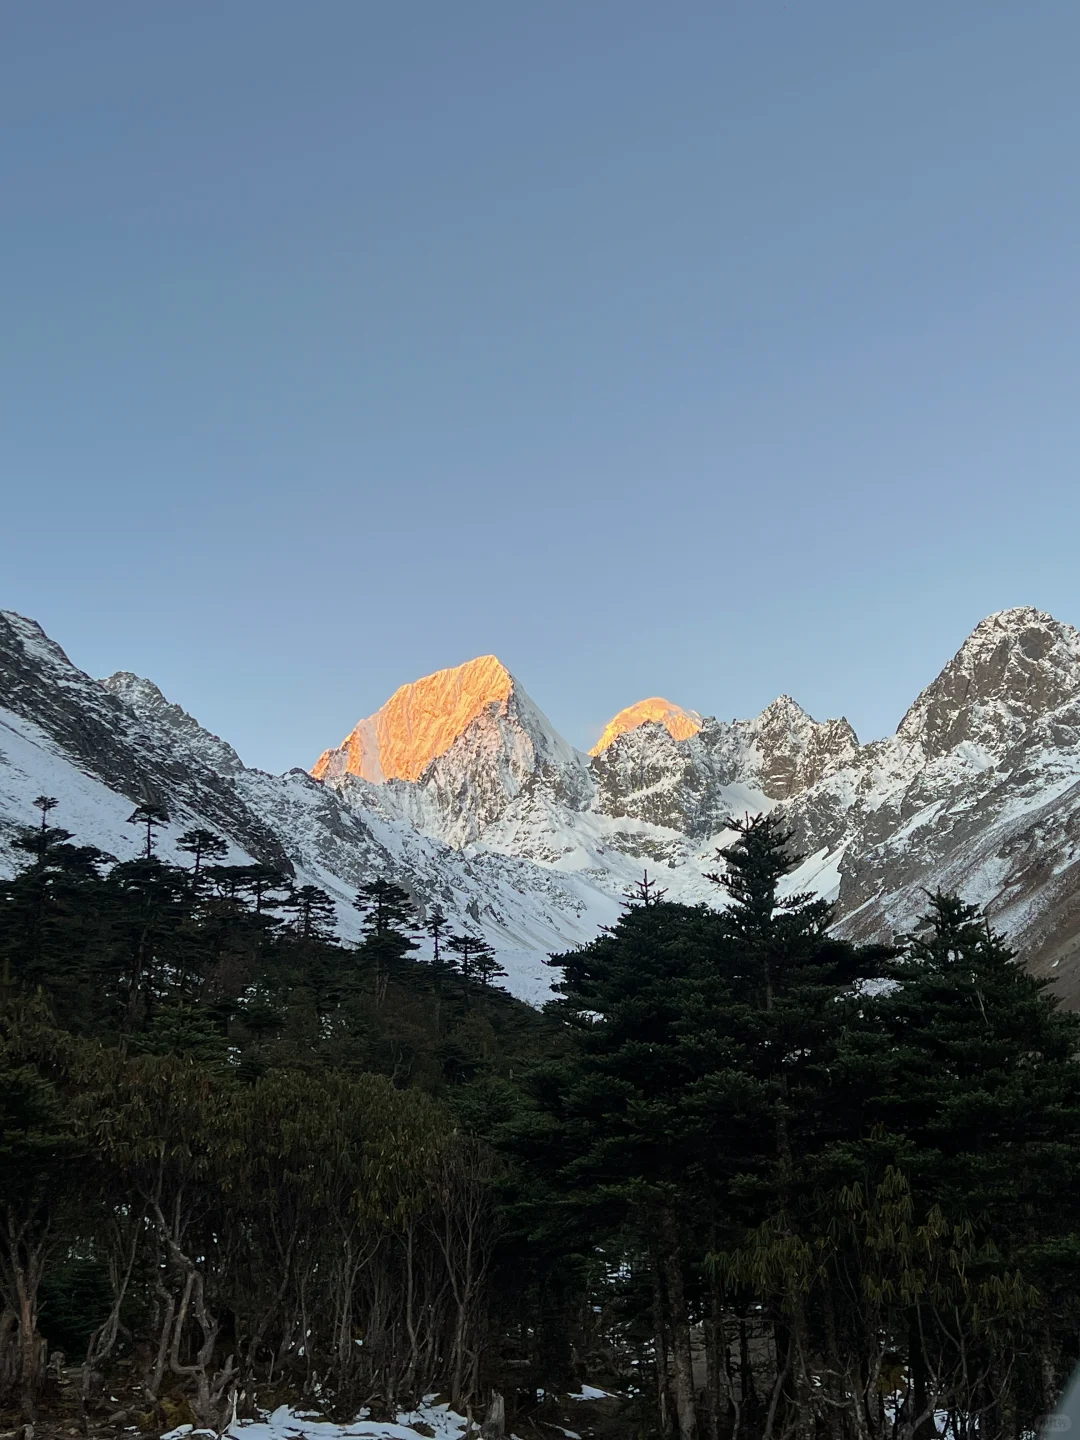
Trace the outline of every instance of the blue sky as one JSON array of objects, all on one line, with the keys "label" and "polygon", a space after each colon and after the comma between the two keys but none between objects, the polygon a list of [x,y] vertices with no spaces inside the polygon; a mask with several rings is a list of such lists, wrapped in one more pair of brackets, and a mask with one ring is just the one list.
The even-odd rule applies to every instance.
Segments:
[{"label": "blue sky", "polygon": [[191,0],[183,5],[43,0],[0,16],[0,603],[38,618],[84,669],[140,671],[267,769],[308,763],[402,682],[479,653],[498,653],[569,739],[587,746],[615,710],[650,693],[730,719],[789,691],[817,716],[846,713],[865,739],[887,732],[984,613],[1030,602],[1080,624],[1080,183],[1080,7],[1072,0],[882,3],[878,0],[544,0],[540,3],[343,0]]}]

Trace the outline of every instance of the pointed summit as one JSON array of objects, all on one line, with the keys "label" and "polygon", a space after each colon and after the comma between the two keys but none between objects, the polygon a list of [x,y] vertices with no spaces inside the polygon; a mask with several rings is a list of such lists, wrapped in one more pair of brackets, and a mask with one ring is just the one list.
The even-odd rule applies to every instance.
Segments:
[{"label": "pointed summit", "polygon": [[702,721],[700,716],[660,697],[651,697],[623,709],[607,724],[598,741],[589,753],[593,758],[604,752],[618,737],[647,723],[661,723],[676,742],[688,739],[701,729]]},{"label": "pointed summit", "polygon": [[174,736],[178,744],[193,748],[205,762],[210,763],[224,773],[239,773],[244,767],[236,751],[219,737],[203,728],[198,721],[179,706],[169,701],[152,681],[127,671],[120,671],[100,680],[101,685],[126,705],[135,715]]},{"label": "pointed summit", "polygon": [[963,742],[970,742],[999,757],[1042,717],[1080,698],[1080,632],[1030,605],[997,612],[980,622],[934,681],[920,695],[901,721],[897,734],[903,742],[920,745],[927,758],[943,754]]},{"label": "pointed summit", "polygon": [[787,799],[807,789],[824,777],[850,763],[858,749],[857,736],[845,717],[817,722],[790,695],[782,694],[773,701],[747,726],[756,754],[756,770],[764,793],[775,799]]},{"label": "pointed summit", "polygon": [[377,784],[392,779],[417,780],[431,761],[446,753],[477,716],[492,705],[504,708],[514,690],[515,681],[495,655],[485,655],[453,668],[444,669],[400,687],[375,714],[359,722],[338,748],[325,751],[310,771],[316,779],[340,778],[351,773]]}]

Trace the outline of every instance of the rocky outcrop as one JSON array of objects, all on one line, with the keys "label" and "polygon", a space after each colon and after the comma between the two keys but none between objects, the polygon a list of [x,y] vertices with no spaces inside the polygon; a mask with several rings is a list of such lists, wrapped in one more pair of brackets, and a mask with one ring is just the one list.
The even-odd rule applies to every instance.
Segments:
[{"label": "rocky outcrop", "polygon": [[150,728],[161,736],[172,738],[178,753],[185,752],[189,758],[212,769],[216,774],[235,775],[245,768],[235,750],[223,740],[207,731],[191,716],[178,705],[169,702],[155,684],[130,672],[121,671],[100,681],[106,691],[120,700],[127,709],[149,724]]},{"label": "rocky outcrop", "polygon": [[1072,962],[1080,927],[1080,633],[1044,613],[1025,606],[986,618],[903,718],[895,736],[860,748],[850,763],[785,806],[802,850],[834,857],[842,929],[865,939],[911,929],[924,909],[927,890],[957,890],[1012,936],[1035,971],[1052,975],[1069,999],[1080,1000],[1080,976]]},{"label": "rocky outcrop", "polygon": [[816,722],[788,696],[781,696],[753,720],[727,723],[707,718],[693,734],[681,740],[662,724],[642,724],[619,735],[593,757],[591,767],[597,785],[596,808],[610,816],[627,815],[674,828],[696,838],[715,833],[734,810],[758,809],[800,794],[851,762],[859,748],[855,733],[845,719]]},{"label": "rocky outcrop", "polygon": [[998,763],[1015,747],[1029,748],[1054,715],[1066,723],[1057,738],[1060,743],[1074,743],[1072,712],[1080,699],[1080,632],[1029,606],[998,613],[982,621],[938,677],[924,690],[901,721],[896,735],[900,744],[916,747],[926,763],[948,754],[966,744],[975,746]]}]

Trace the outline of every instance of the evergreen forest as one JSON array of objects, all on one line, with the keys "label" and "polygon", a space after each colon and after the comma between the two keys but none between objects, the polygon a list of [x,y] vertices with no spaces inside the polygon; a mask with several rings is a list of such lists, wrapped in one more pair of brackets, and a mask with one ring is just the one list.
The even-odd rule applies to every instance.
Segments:
[{"label": "evergreen forest", "polygon": [[716,907],[673,904],[648,874],[626,899],[619,921],[587,946],[552,959],[555,998],[541,1011],[511,998],[490,945],[379,875],[359,887],[360,942],[340,940],[330,896],[265,865],[229,865],[223,839],[199,828],[183,836],[184,866],[164,862],[155,843],[166,813],[149,802],[134,811],[141,857],[119,863],[65,831],[55,798],[39,796],[40,823],[16,836],[17,874],[0,884],[0,1418],[151,1435],[185,1421],[220,1433],[232,1420],[288,1403],[331,1416],[389,1416],[436,1392],[492,1435],[558,1433],[561,1397],[588,1382],[619,1395],[608,1431],[649,1440],[992,1440],[1032,1435],[1078,1360],[1080,1333],[1080,1020],[1060,1008],[977,911],[949,894],[927,895],[923,924],[890,947],[854,945],[836,937],[829,904],[791,891],[792,838],[769,816],[730,821],[733,842],[715,858]]}]

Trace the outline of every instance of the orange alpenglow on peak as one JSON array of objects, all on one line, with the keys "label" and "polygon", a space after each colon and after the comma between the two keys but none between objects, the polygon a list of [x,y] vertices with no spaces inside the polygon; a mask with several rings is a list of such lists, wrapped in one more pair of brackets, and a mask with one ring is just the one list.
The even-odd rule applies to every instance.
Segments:
[{"label": "orange alpenglow on peak", "polygon": [[310,772],[317,779],[353,774],[378,784],[391,779],[417,780],[431,761],[447,752],[472,721],[492,704],[505,704],[513,691],[514,679],[495,656],[487,655],[453,668],[445,669],[400,687],[373,716],[361,721],[337,749],[324,752]]},{"label": "orange alpenglow on peak", "polygon": [[651,697],[628,707],[619,712],[606,726],[599,740],[589,753],[594,757],[599,755],[620,736],[649,722],[663,724],[672,738],[678,741],[688,739],[701,729],[702,723],[700,716],[660,697]]}]

